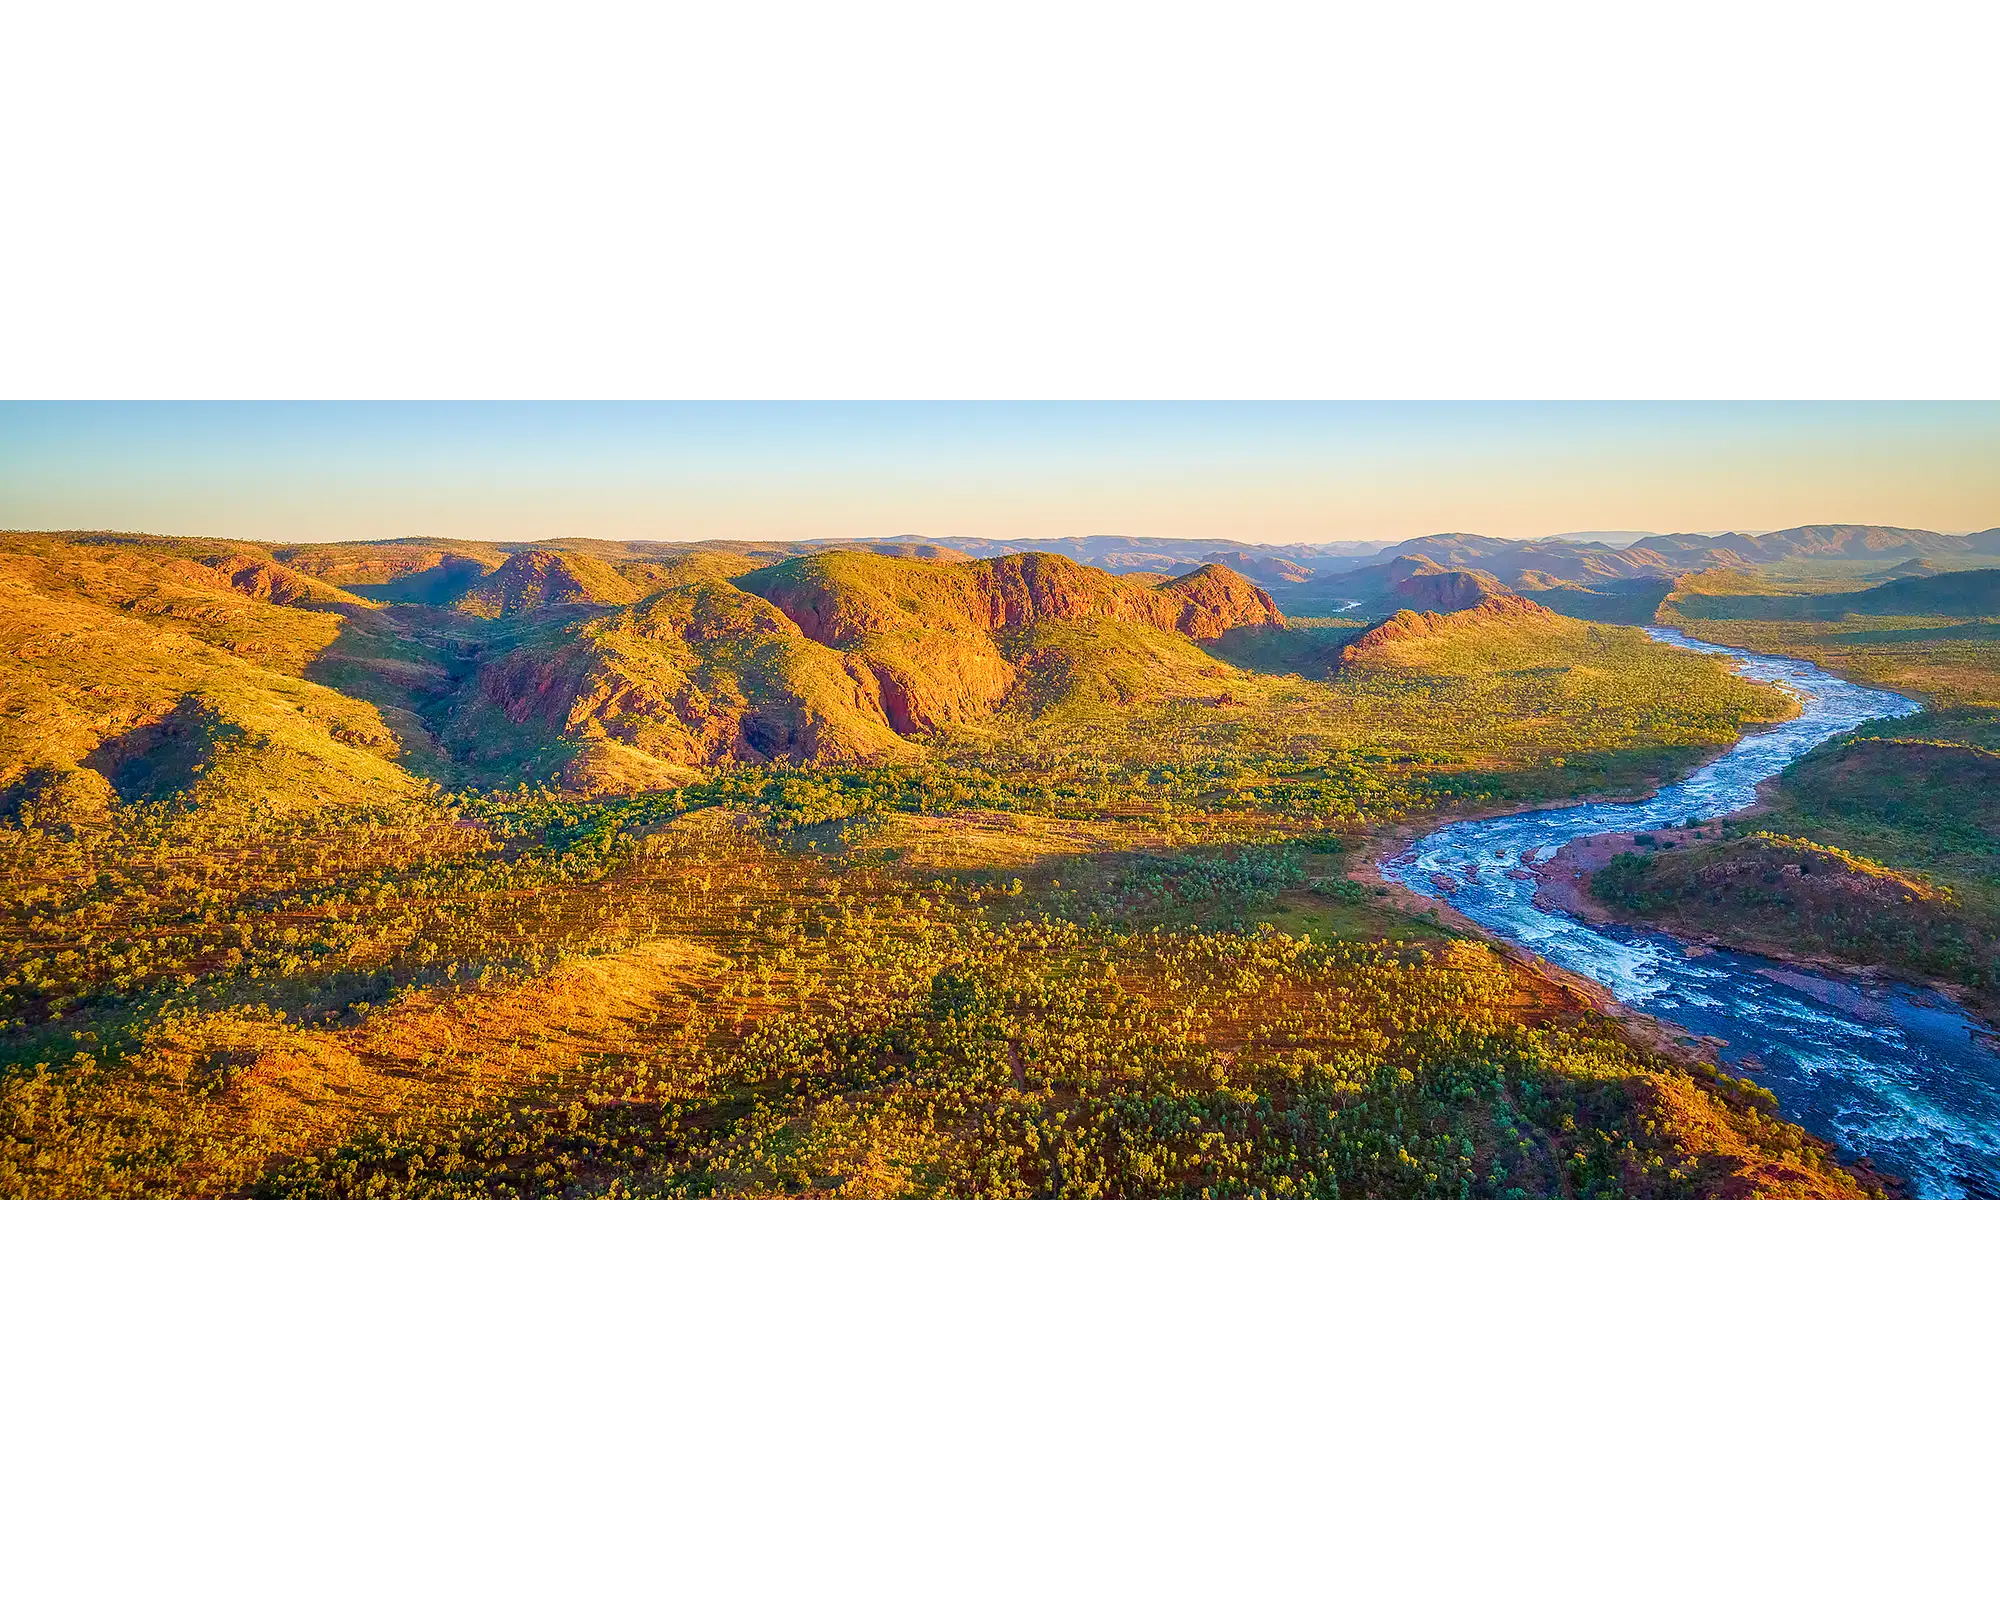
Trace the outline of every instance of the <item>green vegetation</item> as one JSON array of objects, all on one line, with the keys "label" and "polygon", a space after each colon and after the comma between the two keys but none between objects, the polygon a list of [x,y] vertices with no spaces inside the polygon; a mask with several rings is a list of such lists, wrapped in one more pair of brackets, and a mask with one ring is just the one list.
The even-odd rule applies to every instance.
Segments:
[{"label": "green vegetation", "polygon": [[1086,697],[1033,720],[1008,715],[955,730],[940,742],[952,763],[983,767],[1024,783],[1051,772],[1099,809],[1232,803],[1338,821],[1381,820],[1452,801],[1481,804],[1538,800],[1583,792],[1643,788],[1733,740],[1744,723],[1786,718],[1793,704],[1777,691],[1739,679],[1712,660],[1654,645],[1636,630],[1573,622],[1517,598],[1422,625],[1411,612],[1330,650],[1308,631],[1309,647],[1335,667],[1333,679],[1244,674],[1201,685],[1183,679],[1176,695],[1138,704]]},{"label": "green vegetation", "polygon": [[455,608],[470,614],[498,618],[554,606],[577,605],[621,605],[637,600],[643,591],[606,563],[581,553],[528,550],[510,556],[500,567],[471,585],[455,600]]},{"label": "green vegetation", "polygon": [[1261,924],[1318,897],[1357,912],[1336,851],[1299,845],[1190,847],[1127,829],[1124,852],[1076,851],[1058,835],[1027,869],[917,870],[878,848],[820,849],[826,797],[773,778],[762,810],[689,795],[597,802],[531,797],[373,815],[329,813],[241,845],[131,817],[114,836],[65,841],[18,835],[6,868],[16,893],[0,1120],[0,1191],[10,1194],[539,1195],[545,1194],[1390,1195],[1856,1193],[1856,1185],[1749,1087],[1663,1062],[1490,949],[1373,911],[1384,937],[1321,944]]},{"label": "green vegetation", "polygon": [[1677,624],[1696,637],[1758,652],[1805,658],[1851,680],[1888,687],[1942,710],[2000,708],[2000,618],[1973,620],[1933,616],[1804,621],[1686,620]]},{"label": "green vegetation", "polygon": [[1659,609],[1674,587],[1672,580],[1637,578],[1591,588],[1579,585],[1563,584],[1532,591],[1532,598],[1549,609],[1582,620],[1642,626],[1658,620]]},{"label": "green vegetation", "polygon": [[1706,575],[1706,581],[1686,579],[1669,599],[1673,610],[1688,620],[1799,621],[1853,617],[2000,617],[2000,570],[1987,568],[1946,573],[1902,576],[1859,590],[1829,587],[1823,576],[1818,583],[1779,585],[1762,575]]},{"label": "green vegetation", "polygon": [[2000,1017],[2000,590],[1972,556],[1927,554],[1900,574],[1843,562],[1790,562],[1781,567],[1712,572],[1683,578],[1660,617],[1701,638],[1763,653],[1809,659],[1842,676],[1893,689],[1923,701],[1929,709],[1813,752],[1781,775],[1760,815],[1723,827],[1724,838],[1673,852],[1624,856],[1593,875],[1592,892],[1606,903],[1707,942],[1876,968],[1914,981],[1960,985],[1973,1008]]},{"label": "green vegetation", "polygon": [[285,549],[99,536],[16,537],[0,546],[0,642],[15,665],[0,750],[0,1192],[9,1195],[1611,1195],[1862,1192],[1754,1088],[1652,1054],[1566,992],[1348,877],[1369,830],[1412,813],[1656,783],[1788,705],[1712,661],[1503,596],[1445,618],[1408,612],[1378,629],[1289,625],[1254,584],[1218,565],[1169,580],[1116,579],[1053,556],[966,562],[744,548],[493,551],[432,541]]},{"label": "green vegetation", "polygon": [[1622,856],[1593,875],[1591,891],[1606,903],[1711,942],[1874,967],[1917,981],[1943,981],[1963,987],[1972,1006],[2000,1017],[2000,714],[1960,711],[1886,724],[1883,735],[1857,737],[1811,753],[1780,778],[1765,813],[1725,828],[1726,838],[1669,853]]}]

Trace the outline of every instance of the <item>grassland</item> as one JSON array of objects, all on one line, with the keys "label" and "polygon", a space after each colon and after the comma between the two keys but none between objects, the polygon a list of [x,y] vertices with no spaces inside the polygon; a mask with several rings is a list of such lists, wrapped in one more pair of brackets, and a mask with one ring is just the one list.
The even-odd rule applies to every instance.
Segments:
[{"label": "grassland", "polygon": [[1688,619],[1676,624],[1697,637],[1750,650],[1811,660],[1840,676],[1893,689],[1941,710],[2000,708],[2000,620],[1932,616],[1880,617],[1795,621],[1757,621],[1726,619]]},{"label": "grassland", "polygon": [[1141,583],[1061,564],[922,563],[864,554],[802,567],[758,550],[501,563],[436,542],[291,550],[21,538],[6,548],[10,716],[0,757],[0,1194],[19,1196],[873,1195],[1546,1196],[1864,1192],[1754,1087],[1650,1052],[1567,992],[1349,880],[1355,842],[1389,818],[1660,781],[1787,706],[1780,696],[1627,629],[1561,618],[1525,603],[1372,629],[1288,626],[1236,575]]},{"label": "grassland", "polygon": [[1715,662],[1653,645],[1638,630],[1566,619],[1517,601],[1518,611],[1456,613],[1454,624],[1416,635],[1397,619],[1360,635],[1330,626],[1240,641],[1226,634],[1214,652],[1240,661],[1290,648],[1316,679],[1301,672],[1227,673],[1193,658],[1181,676],[1147,675],[1155,693],[1128,698],[1089,694],[1031,717],[1003,716],[953,732],[941,743],[949,762],[988,768],[1027,782],[1036,774],[1061,774],[1054,786],[1099,807],[1214,803],[1219,794],[1282,814],[1355,822],[1392,819],[1415,807],[1536,801],[1590,792],[1641,790],[1732,741],[1745,724],[1789,717],[1793,703],[1774,690],[1739,679]]}]

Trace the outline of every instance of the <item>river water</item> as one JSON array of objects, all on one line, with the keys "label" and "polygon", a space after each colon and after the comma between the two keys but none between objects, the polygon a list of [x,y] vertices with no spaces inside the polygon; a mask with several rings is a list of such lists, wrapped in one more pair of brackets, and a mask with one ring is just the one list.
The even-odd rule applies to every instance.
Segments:
[{"label": "river water", "polygon": [[1646,631],[1659,642],[1732,658],[1743,676],[1787,687],[1804,703],[1796,720],[1745,736],[1735,747],[1645,802],[1585,804],[1451,824],[1421,839],[1383,865],[1386,875],[1421,895],[1442,899],[1469,919],[1553,963],[1603,984],[1623,1003],[1704,1036],[1721,1038],[1720,1059],[1776,1093],[1782,1115],[1833,1143],[1848,1158],[1866,1157],[1925,1197],[2000,1196],[2000,1040],[1935,992],[1895,983],[1845,981],[1802,967],[1727,951],[1692,956],[1671,936],[1640,928],[1590,925],[1533,904],[1534,883],[1508,874],[1549,858],[1570,840],[1607,832],[1641,831],[1723,816],[1753,804],[1756,787],[1817,745],[1871,720],[1909,715],[1920,707],[1902,696],[1849,683],[1809,663],[1726,649],[1657,626]]}]

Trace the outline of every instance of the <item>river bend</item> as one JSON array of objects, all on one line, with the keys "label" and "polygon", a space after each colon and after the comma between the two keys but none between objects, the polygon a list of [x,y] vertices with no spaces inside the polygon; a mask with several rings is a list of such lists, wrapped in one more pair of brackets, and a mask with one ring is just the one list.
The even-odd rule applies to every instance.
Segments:
[{"label": "river bend", "polygon": [[1424,837],[1384,864],[1385,875],[1416,893],[1443,900],[1474,922],[1548,961],[1604,985],[1623,1003],[1703,1036],[1720,1038],[1720,1060],[1775,1092],[1782,1115],[1833,1143],[1849,1159],[1865,1157],[1924,1197],[2000,1196],[2000,1042],[1962,1010],[1932,991],[1898,983],[1846,981],[1816,970],[1725,950],[1693,955],[1672,936],[1645,928],[1591,925],[1537,905],[1526,866],[1547,860],[1571,840],[1607,832],[1641,831],[1725,816],[1754,804],[1756,788],[1812,748],[1872,720],[1910,715],[1921,708],[1901,695],[1852,684],[1809,663],[1727,649],[1656,626],[1646,631],[1659,642],[1731,658],[1744,676],[1787,688],[1802,700],[1801,714],[1790,722],[1746,735],[1730,750],[1644,802],[1590,803],[1453,823]]}]

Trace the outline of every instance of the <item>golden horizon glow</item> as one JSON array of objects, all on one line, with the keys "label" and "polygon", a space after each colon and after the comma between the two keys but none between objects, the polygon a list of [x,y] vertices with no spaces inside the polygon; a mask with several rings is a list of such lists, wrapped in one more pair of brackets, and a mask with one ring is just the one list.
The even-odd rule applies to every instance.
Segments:
[{"label": "golden horizon glow", "polygon": [[1965,532],[2000,524],[2000,405],[1977,403],[1441,404],[980,405],[0,404],[0,527],[98,528],[282,542],[405,537],[797,540],[818,538],[1135,536],[1310,544],[1462,532],[1521,538],[1583,533],[1713,532],[1839,521]]}]

